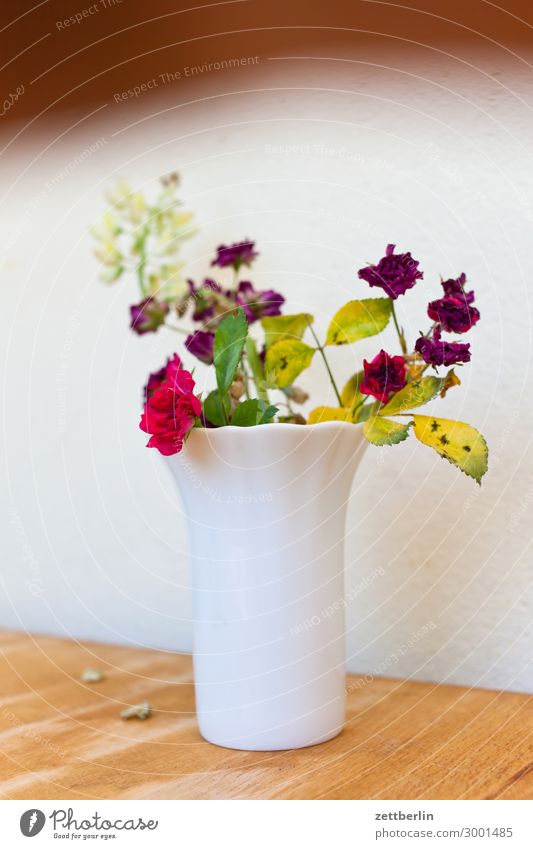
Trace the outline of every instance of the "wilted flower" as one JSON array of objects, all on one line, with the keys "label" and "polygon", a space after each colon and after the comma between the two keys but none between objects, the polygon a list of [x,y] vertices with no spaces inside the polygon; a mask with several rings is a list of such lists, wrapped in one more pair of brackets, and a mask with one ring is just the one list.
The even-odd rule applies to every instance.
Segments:
[{"label": "wilted flower", "polygon": [[419,262],[413,259],[410,252],[399,254],[394,253],[395,244],[388,244],[385,255],[377,265],[371,265],[358,270],[358,276],[370,285],[382,288],[389,297],[394,300],[416,284],[417,279],[423,278],[423,273],[418,270]]},{"label": "wilted flower", "polygon": [[364,375],[360,388],[362,394],[371,395],[381,402],[386,403],[391,395],[406,386],[406,370],[404,358],[400,356],[391,356],[382,349],[371,362],[363,361]]},{"label": "wilted flower", "polygon": [[[281,314],[281,308],[286,299],[283,296],[273,290],[267,290],[262,292],[255,290],[252,283],[248,281],[242,281],[239,285],[235,295],[236,303],[243,308],[248,322],[251,323],[265,316],[276,316]],[[228,292],[228,296],[232,294]]]},{"label": "wilted flower", "polygon": [[214,266],[225,267],[231,266],[237,271],[244,265],[249,267],[258,255],[255,251],[255,243],[252,241],[244,241],[230,246],[220,245],[217,249],[217,255],[210,265]]},{"label": "wilted flower", "polygon": [[222,290],[218,283],[206,277],[200,287],[196,287],[192,280],[187,281],[190,288],[190,293],[194,300],[195,304],[192,318],[196,321],[205,321],[213,316],[215,311],[215,306],[218,294],[222,294]]},{"label": "wilted flower", "polygon": [[479,320],[480,316],[479,311],[468,303],[464,297],[446,296],[438,300],[431,302],[428,306],[428,316],[434,321],[438,322],[443,330],[448,332],[463,333],[467,331]]},{"label": "wilted flower", "polygon": [[166,316],[169,310],[168,304],[157,300],[153,297],[149,297],[142,300],[139,304],[130,306],[131,322],[130,326],[137,334],[142,335],[149,332],[155,332],[165,321]]},{"label": "wilted flower", "polygon": [[214,333],[206,331],[199,330],[189,335],[185,341],[185,346],[191,354],[201,361],[209,365],[213,362],[214,350]]}]

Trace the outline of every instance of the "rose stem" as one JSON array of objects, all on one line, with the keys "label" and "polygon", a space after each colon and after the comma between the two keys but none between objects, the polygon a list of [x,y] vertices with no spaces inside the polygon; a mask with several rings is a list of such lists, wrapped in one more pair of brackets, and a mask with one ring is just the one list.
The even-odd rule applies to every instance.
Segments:
[{"label": "rose stem", "polygon": [[339,406],[341,407],[343,406],[340,394],[337,387],[331,370],[324,351],[323,347],[320,343],[312,326],[309,322],[309,327],[317,346],[317,349],[320,353],[324,362],[327,371],[333,388],[337,398]]},{"label": "rose stem", "polygon": [[188,331],[185,329],[172,324],[166,323],[165,322],[165,327],[183,335],[189,335]]},{"label": "rose stem", "polygon": [[394,300],[391,299],[392,309],[392,315],[395,326],[398,336],[402,352],[404,355],[407,354],[407,347],[403,330],[400,329],[397,318],[394,304]]}]

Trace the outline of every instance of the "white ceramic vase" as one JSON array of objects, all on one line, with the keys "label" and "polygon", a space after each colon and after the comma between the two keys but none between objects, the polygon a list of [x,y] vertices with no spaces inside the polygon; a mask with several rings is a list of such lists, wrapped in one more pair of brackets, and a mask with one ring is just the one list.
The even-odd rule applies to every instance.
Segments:
[{"label": "white ceramic vase", "polygon": [[335,421],[308,426],[277,424],[246,428],[194,429],[182,453],[167,459],[181,494],[188,525],[193,593],[195,691],[199,729],[206,740],[224,747],[249,750],[273,750],[297,748],[320,743],[341,733],[345,716],[345,648],[343,560],[346,508],[353,476],[365,447],[362,426]]}]

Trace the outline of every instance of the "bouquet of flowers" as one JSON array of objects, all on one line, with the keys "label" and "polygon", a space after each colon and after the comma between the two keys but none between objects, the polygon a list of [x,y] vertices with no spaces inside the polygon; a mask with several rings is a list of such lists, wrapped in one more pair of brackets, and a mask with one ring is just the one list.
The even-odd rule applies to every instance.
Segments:
[{"label": "bouquet of flowers", "polygon": [[[284,314],[284,296],[273,290],[259,291],[249,279],[249,271],[258,255],[253,240],[219,246],[211,263],[212,272],[199,283],[184,278],[179,254],[183,240],[193,234],[192,215],[183,211],[176,195],[178,180],[175,174],[163,179],[161,193],[152,205],[122,180],[108,196],[111,208],[92,233],[97,241],[96,255],[104,266],[103,280],[112,284],[128,271],[136,273],[142,300],[130,308],[131,329],[140,336],[166,327],[183,334],[186,354],[212,368],[214,388],[202,397],[196,393],[193,375],[175,352],[161,369],[149,375],[144,391],[144,409],[139,427],[150,436],[147,445],[166,455],[178,453],[193,428],[246,427],[284,422],[298,426],[335,420],[362,425],[365,438],[374,445],[394,445],[407,439],[412,430],[416,438],[480,483],[487,469],[488,449],[483,437],[472,425],[412,412],[461,383],[455,369],[470,361],[470,344],[457,338],[470,331],[480,318],[464,273],[440,282],[441,296],[428,302],[427,315],[431,326],[410,346],[397,318],[395,302],[424,278],[417,259],[389,244],[379,262],[359,269],[356,276],[370,287],[382,290],[382,296],[350,300],[333,315],[324,341],[318,339],[310,313]],[[392,320],[397,333],[399,352],[390,354],[381,348],[374,358],[355,369],[355,357],[347,357],[348,373],[345,383],[337,383],[328,360],[328,347],[347,346],[382,332]],[[306,419],[297,409],[309,396],[295,383],[317,354],[322,359],[338,405],[315,407]]]}]

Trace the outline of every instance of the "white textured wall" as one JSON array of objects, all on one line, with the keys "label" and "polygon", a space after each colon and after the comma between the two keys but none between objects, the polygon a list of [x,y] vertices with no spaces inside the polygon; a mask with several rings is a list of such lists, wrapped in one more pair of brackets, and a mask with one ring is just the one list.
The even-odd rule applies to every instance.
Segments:
[{"label": "white textured wall", "polygon": [[[119,173],[141,188],[166,171],[180,169],[186,201],[197,213],[202,232],[186,248],[192,276],[201,274],[216,244],[247,236],[257,240],[261,253],[253,279],[287,293],[289,310],[312,309],[323,332],[329,316],[347,299],[371,294],[354,273],[365,261],[378,259],[389,240],[419,257],[426,279],[397,306],[412,338],[424,324],[425,302],[438,295],[438,275],[454,276],[464,269],[476,290],[482,321],[471,333],[473,363],[461,372],[464,384],[438,405],[439,414],[466,420],[483,430],[490,444],[490,471],[481,490],[417,442],[367,452],[351,498],[347,538],[348,640],[350,669],[533,692],[531,609],[533,491],[531,333],[533,258],[532,98],[526,69],[510,73],[502,65],[482,73],[469,66],[419,67],[417,74],[346,61],[278,62],[270,79],[257,79],[257,92],[241,94],[242,78],[224,78],[223,97],[181,107],[149,97],[133,105],[110,106],[57,139],[52,129],[24,133],[4,157],[3,246],[1,359],[5,364],[2,535],[4,549],[0,625],[91,638],[189,650],[190,612],[185,535],[176,494],[156,453],[144,450],[137,422],[140,388],[147,371],[160,364],[175,342],[170,332],[140,339],[128,332],[127,307],[137,293],[125,282],[110,290],[98,283],[86,228],[100,209],[102,188]],[[335,369],[347,375],[379,346],[395,349],[393,331],[333,354]],[[65,179],[56,179],[62,168],[101,136],[101,146]],[[318,358],[303,384],[327,387]]]}]

